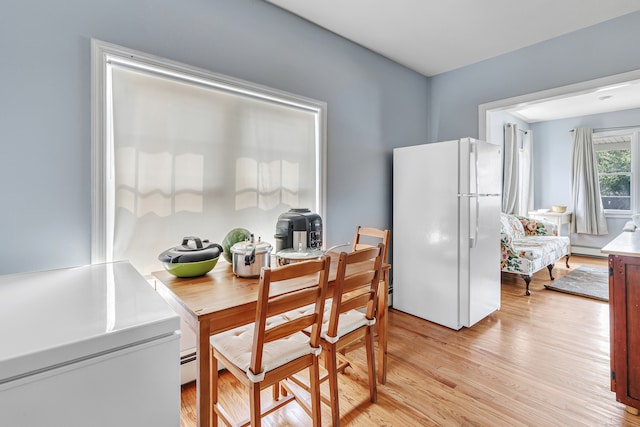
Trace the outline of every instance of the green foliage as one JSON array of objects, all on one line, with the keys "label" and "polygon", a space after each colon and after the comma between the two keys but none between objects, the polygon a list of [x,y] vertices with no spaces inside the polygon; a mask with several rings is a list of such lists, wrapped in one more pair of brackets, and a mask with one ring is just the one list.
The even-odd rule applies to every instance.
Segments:
[{"label": "green foliage", "polygon": [[601,196],[630,196],[630,177],[622,175],[609,175],[607,176],[600,176],[599,180],[600,184]]},{"label": "green foliage", "polygon": [[601,193],[602,196],[630,196],[630,176],[631,154],[631,150],[612,150],[610,151],[601,151],[597,152],[599,180]]},{"label": "green foliage", "polygon": [[598,173],[606,173],[629,172],[631,165],[631,150],[612,150],[610,151],[601,151],[597,152],[598,164]]}]

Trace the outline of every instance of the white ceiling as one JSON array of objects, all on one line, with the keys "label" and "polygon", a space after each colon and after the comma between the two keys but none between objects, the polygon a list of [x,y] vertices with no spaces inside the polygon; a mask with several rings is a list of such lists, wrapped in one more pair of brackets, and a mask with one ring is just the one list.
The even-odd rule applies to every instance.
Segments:
[{"label": "white ceiling", "polygon": [[640,80],[631,80],[620,84],[613,84],[586,91],[542,101],[538,101],[516,106],[504,110],[526,122],[531,123],[575,117],[631,109],[640,107]]},{"label": "white ceiling", "polygon": [[[630,13],[640,10],[640,0],[403,0],[333,0],[311,1],[289,0],[265,0],[426,76],[432,76],[513,51]],[[523,112],[513,111],[516,115],[521,114],[526,121],[532,122],[640,107],[640,84],[589,94],[581,94],[576,99],[556,100],[547,105],[540,104]],[[612,96],[603,100],[603,96]]]}]

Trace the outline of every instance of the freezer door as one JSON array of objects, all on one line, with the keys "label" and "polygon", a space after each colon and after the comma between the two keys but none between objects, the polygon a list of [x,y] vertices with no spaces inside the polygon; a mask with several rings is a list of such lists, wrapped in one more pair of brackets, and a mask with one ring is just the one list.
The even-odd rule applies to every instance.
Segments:
[{"label": "freezer door", "polygon": [[480,196],[478,197],[461,197],[461,218],[469,217],[468,224],[461,220],[460,247],[460,278],[461,282],[460,303],[460,314],[461,322],[465,327],[470,327],[491,313],[500,308],[500,245],[499,241],[500,221],[500,196]]},{"label": "freezer door", "polygon": [[501,183],[502,174],[501,147],[497,145],[482,141],[477,141],[477,168],[476,166],[478,184],[477,193],[484,195],[500,195],[502,186]]},{"label": "freezer door", "polygon": [[486,195],[499,195],[501,192],[501,148],[497,145],[470,138],[465,138],[460,141],[460,154],[459,158],[460,168],[460,184],[459,193],[462,195],[477,194]]}]

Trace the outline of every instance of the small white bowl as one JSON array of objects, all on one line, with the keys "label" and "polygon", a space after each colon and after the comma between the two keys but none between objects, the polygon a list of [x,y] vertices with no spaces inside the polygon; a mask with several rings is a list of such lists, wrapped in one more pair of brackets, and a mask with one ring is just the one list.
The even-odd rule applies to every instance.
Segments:
[{"label": "small white bowl", "polygon": [[563,205],[555,205],[551,207],[552,211],[558,213],[562,213],[566,212],[567,206]]}]

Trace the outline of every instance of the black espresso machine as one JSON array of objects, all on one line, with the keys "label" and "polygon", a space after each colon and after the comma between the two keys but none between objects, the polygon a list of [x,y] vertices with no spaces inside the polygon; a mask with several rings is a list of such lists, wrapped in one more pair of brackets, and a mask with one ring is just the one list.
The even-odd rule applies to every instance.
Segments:
[{"label": "black espresso machine", "polygon": [[303,250],[306,248],[321,250],[322,246],[322,220],[320,216],[305,208],[294,208],[280,215],[276,227],[276,233],[274,236],[276,243],[276,253],[283,249],[292,248],[299,250]]}]

